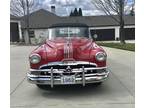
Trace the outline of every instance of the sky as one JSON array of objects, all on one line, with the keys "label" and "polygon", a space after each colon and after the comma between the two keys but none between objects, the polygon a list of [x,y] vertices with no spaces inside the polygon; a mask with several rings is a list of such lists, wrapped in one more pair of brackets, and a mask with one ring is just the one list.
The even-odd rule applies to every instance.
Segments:
[{"label": "sky", "polygon": [[50,12],[50,6],[53,5],[56,7],[56,14],[60,16],[66,16],[70,14],[68,13],[72,12],[70,11],[75,9],[73,8],[82,8],[83,12],[83,15],[87,15],[88,17],[90,15],[103,14],[101,13],[100,12],[96,10],[95,6],[92,4],[91,0],[39,0],[39,6],[44,7],[42,8],[49,10]]},{"label": "sky", "polygon": [[[83,14],[85,16],[92,16],[97,15],[101,15],[105,14],[101,12],[96,9],[92,2],[92,0],[39,0],[39,6],[44,8],[50,11],[50,6],[53,5],[56,7],[56,14],[60,16],[65,16],[69,15],[69,13],[73,10],[75,9],[73,8],[82,8]],[[128,0],[130,2],[128,2],[130,5],[133,0]],[[126,9],[128,7],[127,5]]]},{"label": "sky", "polygon": [[[97,15],[101,15],[105,14],[97,10],[92,2],[92,0],[35,0],[33,1],[37,2],[36,8],[33,10],[37,10],[42,8],[47,10],[50,11],[51,11],[51,7],[53,4],[56,8],[56,14],[59,16],[69,16],[70,12],[76,8],[81,8],[84,16],[93,16]],[[130,5],[133,0],[128,0],[129,2]],[[126,8],[129,7],[128,5]]]}]

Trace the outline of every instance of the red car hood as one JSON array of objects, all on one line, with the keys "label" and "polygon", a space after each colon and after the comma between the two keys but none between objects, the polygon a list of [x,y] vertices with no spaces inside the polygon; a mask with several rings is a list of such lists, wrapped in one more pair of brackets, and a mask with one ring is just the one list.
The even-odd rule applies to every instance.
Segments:
[{"label": "red car hood", "polygon": [[[46,43],[36,49],[31,53],[39,53],[37,54],[41,55],[42,59],[40,63],[35,66],[38,67],[40,65],[49,63],[50,62],[63,61],[68,60],[85,61],[96,63],[95,55],[96,53],[100,51],[104,51],[101,47],[97,46],[92,40],[92,39],[77,37],[75,37],[71,38],[56,38],[51,40],[47,40]],[[101,64],[100,65],[103,63],[97,63],[98,65]]]},{"label": "red car hood", "polygon": [[88,50],[90,50],[92,46],[92,41],[91,39],[76,37],[72,37],[74,38],[56,38],[52,40],[47,40],[46,43],[51,50],[55,50],[56,55],[58,56],[58,55],[62,57],[64,58],[62,59],[76,59],[78,54],[79,54],[87,49]]},{"label": "red car hood", "polygon": [[72,48],[74,50],[78,48],[82,48],[84,51],[84,48],[89,48],[92,44],[92,39],[84,38],[77,37],[73,37],[71,38],[56,38],[52,40],[47,40],[46,43],[49,47],[56,49],[65,49],[66,51],[66,48]]}]

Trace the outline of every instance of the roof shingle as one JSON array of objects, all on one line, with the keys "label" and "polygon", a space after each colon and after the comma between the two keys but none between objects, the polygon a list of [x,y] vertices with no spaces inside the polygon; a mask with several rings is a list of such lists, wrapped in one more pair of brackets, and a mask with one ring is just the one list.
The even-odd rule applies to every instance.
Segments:
[{"label": "roof shingle", "polygon": [[[37,11],[30,14],[30,28],[36,29],[41,28],[47,28],[52,25],[54,24],[61,23],[81,23],[86,24],[91,27],[109,26],[118,26],[118,23],[113,19],[109,16],[86,16],[70,17],[60,17],[50,12],[43,9],[41,9]],[[135,23],[135,16],[130,16],[128,15],[124,17],[125,21],[125,25],[134,25]],[[25,28],[26,27],[23,19],[25,18],[23,16],[22,19],[22,28]],[[117,18],[119,16],[113,16]]]}]

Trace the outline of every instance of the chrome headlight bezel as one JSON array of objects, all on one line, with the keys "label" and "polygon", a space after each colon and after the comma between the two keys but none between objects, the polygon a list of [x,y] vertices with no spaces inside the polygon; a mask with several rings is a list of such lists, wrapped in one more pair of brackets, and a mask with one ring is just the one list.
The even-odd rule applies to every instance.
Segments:
[{"label": "chrome headlight bezel", "polygon": [[38,54],[32,54],[29,58],[30,63],[35,64],[39,63],[41,60],[41,56]]},{"label": "chrome headlight bezel", "polygon": [[98,52],[98,54],[97,52],[95,56],[96,60],[97,60],[101,62],[106,60],[107,56],[106,53],[102,52]]}]

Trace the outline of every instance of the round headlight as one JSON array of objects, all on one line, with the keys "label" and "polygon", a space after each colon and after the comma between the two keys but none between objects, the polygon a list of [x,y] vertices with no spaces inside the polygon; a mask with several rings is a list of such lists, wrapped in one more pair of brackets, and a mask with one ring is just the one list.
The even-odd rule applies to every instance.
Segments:
[{"label": "round headlight", "polygon": [[34,54],[30,56],[30,61],[32,64],[36,64],[40,62],[41,58],[39,54]]},{"label": "round headlight", "polygon": [[106,59],[106,54],[102,52],[98,52],[96,55],[96,60],[101,61],[107,60]]}]

